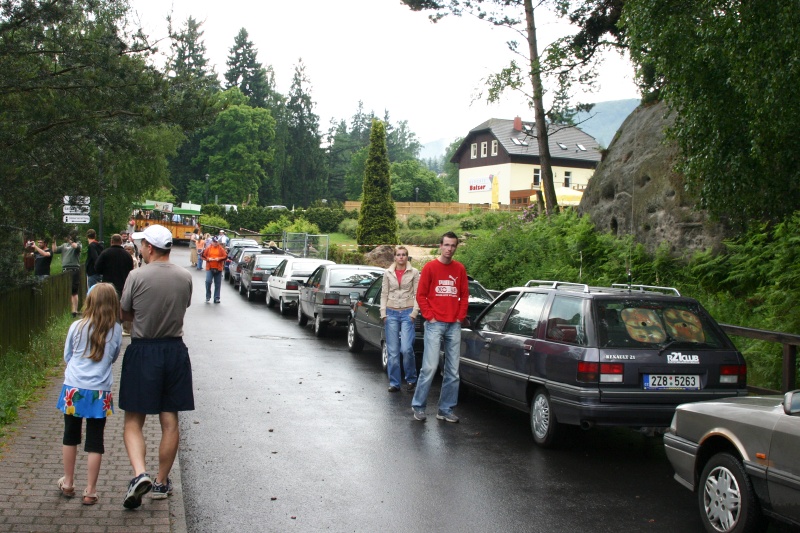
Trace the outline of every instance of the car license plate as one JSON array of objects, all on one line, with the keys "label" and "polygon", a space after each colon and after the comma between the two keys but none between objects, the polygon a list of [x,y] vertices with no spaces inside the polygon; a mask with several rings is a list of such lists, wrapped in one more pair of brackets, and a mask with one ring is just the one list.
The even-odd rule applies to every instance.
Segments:
[{"label": "car license plate", "polygon": [[644,377],[644,389],[649,390],[700,390],[700,380],[699,375],[688,375],[670,374],[666,375],[660,374],[646,374]]}]

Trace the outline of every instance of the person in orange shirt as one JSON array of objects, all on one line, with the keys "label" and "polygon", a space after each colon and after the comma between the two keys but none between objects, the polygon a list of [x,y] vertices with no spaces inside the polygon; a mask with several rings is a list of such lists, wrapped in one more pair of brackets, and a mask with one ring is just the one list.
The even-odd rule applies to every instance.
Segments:
[{"label": "person in orange shirt", "polygon": [[206,261],[206,267],[207,271],[206,278],[206,303],[209,303],[211,298],[211,286],[213,281],[214,287],[214,303],[220,303],[220,292],[222,277],[223,266],[228,254],[225,249],[219,241],[217,237],[213,237],[210,245],[201,253],[202,259]]}]

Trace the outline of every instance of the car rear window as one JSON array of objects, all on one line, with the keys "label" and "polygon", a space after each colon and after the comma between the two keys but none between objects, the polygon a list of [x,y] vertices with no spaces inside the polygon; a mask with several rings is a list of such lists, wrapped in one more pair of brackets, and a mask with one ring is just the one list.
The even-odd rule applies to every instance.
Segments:
[{"label": "car rear window", "polygon": [[265,268],[274,268],[278,266],[282,262],[284,258],[280,256],[258,255],[256,261],[256,267]]},{"label": "car rear window", "polygon": [[363,288],[368,287],[372,282],[381,273],[373,271],[368,271],[361,269],[346,270],[344,269],[331,270],[329,287]]},{"label": "car rear window", "polygon": [[661,346],[672,342],[697,344],[701,344],[707,347],[716,348],[727,347],[726,342],[716,331],[711,320],[696,303],[678,303],[670,301],[660,302],[656,300],[633,300],[597,301],[598,324],[598,338],[600,347],[644,347]]}]

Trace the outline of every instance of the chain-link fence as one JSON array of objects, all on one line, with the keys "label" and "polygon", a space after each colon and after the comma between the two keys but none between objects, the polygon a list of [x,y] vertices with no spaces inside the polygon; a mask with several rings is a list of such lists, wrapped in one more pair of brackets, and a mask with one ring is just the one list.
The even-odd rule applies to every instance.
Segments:
[{"label": "chain-link fence", "polygon": [[329,239],[329,235],[315,235],[304,233],[294,233],[284,232],[283,237],[284,250],[301,257],[311,257],[324,259],[328,259]]}]

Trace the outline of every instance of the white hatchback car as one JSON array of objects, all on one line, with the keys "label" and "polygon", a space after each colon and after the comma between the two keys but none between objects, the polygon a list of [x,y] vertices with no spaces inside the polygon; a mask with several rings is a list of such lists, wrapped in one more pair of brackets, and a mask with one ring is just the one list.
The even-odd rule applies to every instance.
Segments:
[{"label": "white hatchback car", "polygon": [[299,284],[307,279],[319,266],[327,264],[334,264],[333,261],[315,258],[300,258],[290,257],[280,263],[269,278],[268,282],[266,302],[268,307],[273,308],[277,302],[281,314],[287,315],[293,307],[297,305],[299,294]]}]

